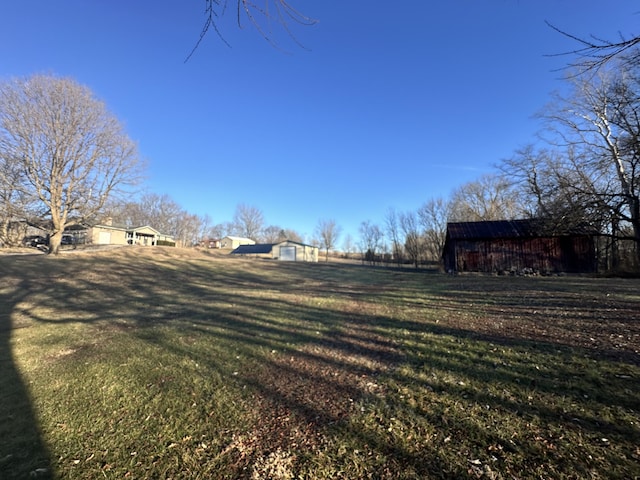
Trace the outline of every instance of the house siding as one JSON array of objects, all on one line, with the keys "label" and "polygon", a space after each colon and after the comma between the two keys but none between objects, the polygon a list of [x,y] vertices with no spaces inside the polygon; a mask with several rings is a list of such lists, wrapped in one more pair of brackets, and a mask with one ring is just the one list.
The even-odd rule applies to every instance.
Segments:
[{"label": "house siding", "polygon": [[101,244],[105,244],[105,238],[109,237],[108,244],[115,245],[126,245],[127,243],[126,230],[104,226],[95,226],[90,229],[91,233],[88,237],[91,239],[91,243],[99,245]]}]

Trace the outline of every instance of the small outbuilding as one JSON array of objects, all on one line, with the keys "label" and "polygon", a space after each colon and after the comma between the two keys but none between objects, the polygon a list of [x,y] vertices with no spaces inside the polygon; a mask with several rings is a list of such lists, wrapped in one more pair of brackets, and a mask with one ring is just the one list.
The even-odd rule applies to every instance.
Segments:
[{"label": "small outbuilding", "polygon": [[525,272],[552,273],[593,273],[597,270],[596,240],[597,232],[588,227],[578,227],[559,233],[550,231],[543,221],[532,219],[518,220],[488,221],[476,222],[448,222],[443,255],[444,268],[448,272],[521,273]]},{"label": "small outbuilding", "polygon": [[255,245],[256,243],[255,241],[249,238],[242,237],[236,236],[225,236],[220,240],[218,248],[227,249],[235,249],[243,245]]},{"label": "small outbuilding", "polygon": [[313,262],[317,262],[319,250],[317,247],[289,240],[286,240],[281,242],[273,244],[263,244],[241,245],[232,251],[231,254],[266,258],[284,261]]}]

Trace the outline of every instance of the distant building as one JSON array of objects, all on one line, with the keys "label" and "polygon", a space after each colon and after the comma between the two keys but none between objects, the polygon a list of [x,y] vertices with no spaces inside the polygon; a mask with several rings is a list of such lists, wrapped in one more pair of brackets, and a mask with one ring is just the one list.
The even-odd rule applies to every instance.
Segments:
[{"label": "distant building", "polygon": [[135,227],[124,227],[112,225],[110,221],[107,221],[103,224],[97,224],[92,226],[78,225],[71,226],[65,230],[65,233],[73,236],[78,244],[111,245],[135,245],[154,246],[158,245],[175,246],[175,240],[169,235],[164,234],[147,225]]},{"label": "distant building", "polygon": [[254,240],[247,238],[235,236],[224,236],[220,241],[219,248],[226,249],[235,249],[242,245],[253,245],[257,243]]},{"label": "distant building", "polygon": [[231,254],[275,259],[283,261],[314,262],[318,262],[318,255],[319,251],[318,247],[302,243],[288,240],[272,244],[264,244],[242,245],[233,250]]},{"label": "distant building", "polygon": [[544,222],[537,220],[505,220],[503,221],[463,222],[448,223],[443,254],[444,267],[447,272],[474,272],[497,273],[511,272],[568,273],[593,273],[597,270],[596,241],[597,232],[588,227],[574,228],[562,233],[554,233],[545,228]]}]

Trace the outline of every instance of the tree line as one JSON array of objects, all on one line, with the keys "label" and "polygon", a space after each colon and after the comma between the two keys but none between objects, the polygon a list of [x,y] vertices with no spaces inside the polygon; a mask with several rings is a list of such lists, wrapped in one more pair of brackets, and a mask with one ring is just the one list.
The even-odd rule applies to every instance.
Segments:
[{"label": "tree line", "polygon": [[391,207],[380,226],[367,221],[361,223],[359,248],[367,261],[376,262],[384,259],[418,266],[423,262],[438,262],[444,245],[447,222],[502,220],[521,218],[537,218],[547,234],[560,235],[586,228],[599,234],[598,248],[602,268],[609,270],[623,269],[636,271],[640,270],[640,67],[638,50],[630,50],[627,55],[609,59],[596,67],[591,62],[587,71],[580,70],[568,72],[566,94],[556,93],[538,115],[542,124],[537,141],[518,149],[511,157],[497,162],[494,171],[455,189],[449,198],[432,198],[414,211],[398,212]]},{"label": "tree line", "polygon": [[[433,198],[414,211],[399,212],[392,208],[385,213],[382,226],[367,220],[361,223],[357,242],[350,234],[343,238],[342,250],[347,256],[358,252],[371,263],[385,259],[415,265],[440,260],[447,222],[529,218],[541,218],[549,231],[557,235],[583,225],[598,231],[604,240],[602,248],[609,268],[616,268],[625,262],[638,270],[640,263],[640,58],[637,38],[616,42],[588,42],[572,36],[583,46],[570,53],[583,56],[567,74],[567,93],[555,95],[539,115],[544,125],[538,140],[515,151],[511,157],[497,162],[495,171],[457,188],[449,198]],[[217,238],[232,234],[271,244],[285,238],[302,241],[303,237],[293,230],[274,225],[266,225],[262,212],[254,206],[238,205],[232,221],[214,224],[208,216],[189,214],[167,195],[137,193],[143,167],[136,146],[104,103],[87,88],[68,78],[37,75],[0,83],[0,243],[12,245],[11,226],[18,222],[34,224],[46,219],[50,237],[50,253],[57,253],[65,229],[72,223],[96,223],[107,216],[124,225],[150,225],[177,240],[180,245],[189,246],[206,237]],[[311,241],[326,252],[336,249],[341,230],[334,220],[320,220]]]}]

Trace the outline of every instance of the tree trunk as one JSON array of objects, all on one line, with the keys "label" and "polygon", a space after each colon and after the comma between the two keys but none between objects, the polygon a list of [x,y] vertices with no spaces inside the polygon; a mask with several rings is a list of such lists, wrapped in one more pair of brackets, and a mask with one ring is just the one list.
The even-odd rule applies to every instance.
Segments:
[{"label": "tree trunk", "polygon": [[640,270],[640,199],[634,197],[630,202],[630,212],[631,222],[633,230],[635,243],[635,257],[636,269]]},{"label": "tree trunk", "polygon": [[52,254],[55,255],[59,254],[59,251],[62,238],[62,231],[57,231],[50,235],[49,240],[49,247],[48,254]]}]

